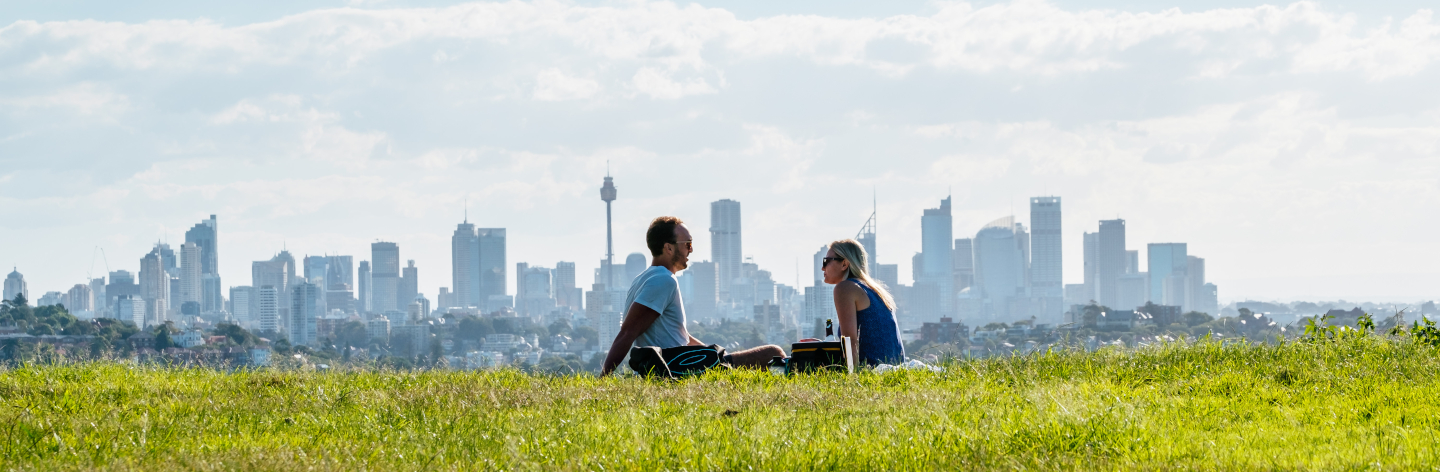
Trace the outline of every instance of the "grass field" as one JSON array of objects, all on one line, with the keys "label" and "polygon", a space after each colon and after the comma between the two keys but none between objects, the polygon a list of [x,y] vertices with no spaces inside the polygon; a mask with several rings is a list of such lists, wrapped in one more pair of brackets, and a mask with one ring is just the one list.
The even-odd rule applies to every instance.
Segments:
[{"label": "grass field", "polygon": [[1440,395],[1436,347],[1372,336],[1319,344],[1250,345],[1206,343],[1084,353],[1060,353],[949,363],[945,373],[907,372],[814,375],[780,379],[763,372],[723,372],[678,382],[615,378],[533,376],[515,372],[344,372],[175,370],[108,363],[10,368],[0,372],[0,461],[5,469],[187,469],[850,470],[1174,468],[1193,469],[1429,469],[1439,463]]}]

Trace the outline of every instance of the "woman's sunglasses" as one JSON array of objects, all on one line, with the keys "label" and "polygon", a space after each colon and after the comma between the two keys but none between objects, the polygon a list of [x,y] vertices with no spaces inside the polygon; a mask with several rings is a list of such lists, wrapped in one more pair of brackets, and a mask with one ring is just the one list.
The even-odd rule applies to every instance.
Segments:
[{"label": "woman's sunglasses", "polygon": [[839,257],[823,257],[821,267],[823,269],[831,262],[837,262],[844,260],[843,258]]}]

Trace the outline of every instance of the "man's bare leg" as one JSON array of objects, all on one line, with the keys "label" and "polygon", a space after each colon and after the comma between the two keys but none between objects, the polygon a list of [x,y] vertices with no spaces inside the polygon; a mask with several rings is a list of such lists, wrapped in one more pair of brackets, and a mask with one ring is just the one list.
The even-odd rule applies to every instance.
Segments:
[{"label": "man's bare leg", "polygon": [[785,357],[785,353],[781,347],[774,345],[766,345],[730,353],[727,356],[732,366],[737,367],[763,367],[767,366],[773,357]]}]

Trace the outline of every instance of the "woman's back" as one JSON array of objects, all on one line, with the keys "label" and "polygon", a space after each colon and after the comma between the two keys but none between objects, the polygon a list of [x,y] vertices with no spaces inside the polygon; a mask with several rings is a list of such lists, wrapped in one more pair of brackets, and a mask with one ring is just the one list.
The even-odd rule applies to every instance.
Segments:
[{"label": "woman's back", "polygon": [[882,364],[898,364],[903,362],[905,357],[904,348],[900,340],[898,327],[893,311],[887,307],[875,291],[857,278],[850,278],[866,292],[869,304],[865,309],[856,311],[856,323],[859,333],[859,359],[871,365]]}]

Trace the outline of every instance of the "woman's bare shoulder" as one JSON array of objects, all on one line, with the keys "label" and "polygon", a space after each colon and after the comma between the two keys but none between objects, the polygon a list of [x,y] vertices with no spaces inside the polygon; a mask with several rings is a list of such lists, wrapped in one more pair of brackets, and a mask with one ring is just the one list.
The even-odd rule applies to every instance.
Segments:
[{"label": "woman's bare shoulder", "polygon": [[837,293],[849,295],[858,294],[864,294],[864,290],[858,281],[854,279],[847,279],[837,284],[835,290]]}]

